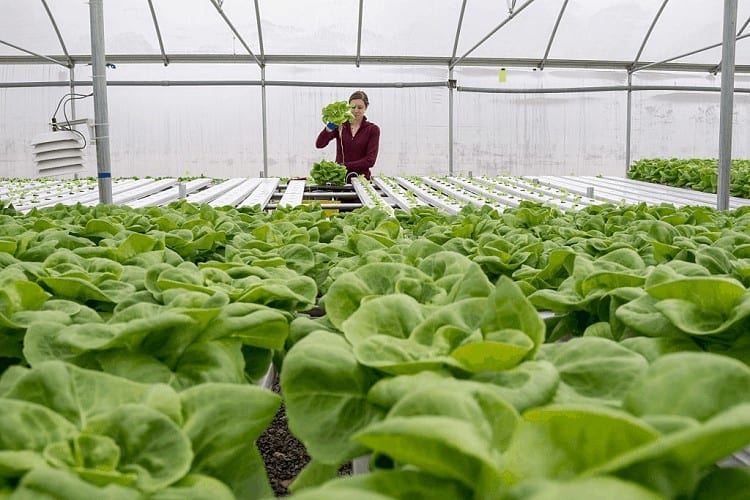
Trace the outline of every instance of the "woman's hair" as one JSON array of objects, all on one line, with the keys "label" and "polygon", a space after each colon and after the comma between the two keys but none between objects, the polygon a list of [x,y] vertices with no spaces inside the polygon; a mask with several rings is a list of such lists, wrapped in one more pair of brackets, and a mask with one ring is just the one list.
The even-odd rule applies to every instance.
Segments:
[{"label": "woman's hair", "polygon": [[349,103],[350,102],[355,99],[359,99],[363,101],[366,107],[369,107],[369,100],[367,94],[363,91],[359,90],[352,93],[349,99]]}]

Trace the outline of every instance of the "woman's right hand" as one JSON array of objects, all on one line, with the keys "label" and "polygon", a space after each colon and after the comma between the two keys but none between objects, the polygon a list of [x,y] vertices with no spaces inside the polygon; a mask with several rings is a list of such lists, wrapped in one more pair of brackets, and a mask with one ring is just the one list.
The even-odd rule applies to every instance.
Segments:
[{"label": "woman's right hand", "polygon": [[337,129],[338,127],[335,123],[329,122],[328,122],[326,126],[326,130],[330,132],[331,132]]}]

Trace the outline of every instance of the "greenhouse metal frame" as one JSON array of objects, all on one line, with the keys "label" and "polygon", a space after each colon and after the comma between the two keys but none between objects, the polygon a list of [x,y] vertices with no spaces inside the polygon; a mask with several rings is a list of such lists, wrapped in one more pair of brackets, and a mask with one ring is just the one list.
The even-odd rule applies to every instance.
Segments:
[{"label": "greenhouse metal frame", "polygon": [[[693,50],[658,61],[640,61],[643,51],[669,0],[663,0],[642,39],[638,52],[632,60],[601,60],[555,59],[549,57],[559,26],[564,22],[569,0],[562,0],[553,28],[547,40],[545,52],[541,58],[504,58],[470,57],[473,52],[532,5],[536,0],[519,3],[515,0],[507,0],[508,15],[473,46],[462,54],[457,53],[468,0],[462,0],[456,26],[452,53],[449,57],[389,56],[362,56],[362,40],[364,0],[358,1],[357,37],[355,55],[280,55],[266,54],[263,42],[262,16],[258,0],[253,0],[258,40],[257,52],[250,47],[223,8],[224,0],[208,0],[248,54],[169,54],[166,48],[153,0],[147,0],[160,54],[133,54],[105,55],[103,0],[89,1],[91,45],[91,55],[70,54],[48,0],[41,0],[62,51],[62,55],[43,55],[0,38],[0,43],[27,54],[20,56],[0,56],[0,64],[56,64],[69,69],[69,82],[0,82],[0,88],[69,86],[72,94],[78,86],[92,86],[95,106],[95,138],[97,146],[97,164],[101,203],[112,202],[107,99],[106,86],[257,86],[261,87],[263,154],[263,176],[268,176],[267,123],[266,88],[270,86],[321,87],[404,88],[446,87],[449,91],[448,117],[448,174],[454,174],[454,92],[487,93],[554,93],[627,92],[627,117],[626,164],[630,165],[632,92],[654,90],[709,92],[721,92],[718,209],[728,209],[733,93],[750,93],[750,89],[734,87],[734,73],[750,73],[750,65],[735,65],[735,43],[750,36],[745,30],[750,22],[749,17],[737,31],[738,0],[723,0],[724,8],[722,42]],[[547,68],[567,68],[621,70],[627,72],[628,84],[624,86],[592,86],[533,89],[524,88],[510,89],[460,86],[454,77],[454,69],[460,66],[532,67],[541,71]],[[358,68],[362,65],[423,65],[447,68],[447,81],[403,82],[355,82],[291,81],[266,79],[266,66],[275,64],[316,65],[335,64],[354,65]],[[193,63],[227,63],[256,64],[260,70],[260,80],[178,80],[106,81],[106,67],[121,63],[170,64]],[[721,87],[632,85],[632,74],[644,70],[721,73]],[[674,61],[718,47],[722,47],[722,59],[715,64],[680,63]],[[92,83],[75,79],[76,65],[93,65]],[[75,120],[75,106],[71,102],[72,112]]]}]

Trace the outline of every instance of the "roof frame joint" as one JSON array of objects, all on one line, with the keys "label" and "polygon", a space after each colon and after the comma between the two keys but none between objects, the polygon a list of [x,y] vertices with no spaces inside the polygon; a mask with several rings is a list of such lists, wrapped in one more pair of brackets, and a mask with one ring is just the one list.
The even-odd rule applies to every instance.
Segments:
[{"label": "roof frame joint", "polygon": [[211,3],[228,26],[234,35],[240,42],[247,51],[253,58],[260,68],[265,68],[265,63],[258,58],[250,48],[224,11],[222,7],[223,0],[210,0]]}]

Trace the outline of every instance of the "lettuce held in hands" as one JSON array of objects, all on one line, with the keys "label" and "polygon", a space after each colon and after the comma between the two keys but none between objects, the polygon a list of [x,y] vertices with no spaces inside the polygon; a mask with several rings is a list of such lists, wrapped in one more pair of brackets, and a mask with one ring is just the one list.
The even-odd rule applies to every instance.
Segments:
[{"label": "lettuce held in hands", "polygon": [[351,106],[345,101],[337,101],[322,108],[322,121],[325,123],[333,123],[339,126],[346,122],[353,122],[354,117],[351,111]]},{"label": "lettuce held in hands", "polygon": [[309,175],[315,184],[322,185],[329,184],[339,186],[344,185],[347,171],[346,167],[335,162],[326,160],[322,160],[314,164]]}]

